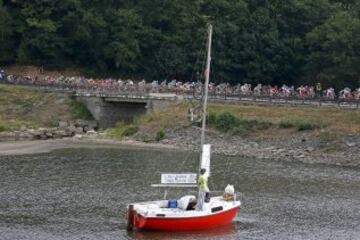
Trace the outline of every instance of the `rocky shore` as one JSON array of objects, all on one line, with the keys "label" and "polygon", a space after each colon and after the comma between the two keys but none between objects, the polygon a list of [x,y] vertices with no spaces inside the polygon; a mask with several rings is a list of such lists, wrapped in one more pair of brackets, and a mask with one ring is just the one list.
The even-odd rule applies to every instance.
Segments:
[{"label": "rocky shore", "polygon": [[36,140],[59,139],[72,137],[76,135],[91,134],[96,134],[96,129],[97,131],[98,125],[96,121],[77,120],[72,122],[59,122],[57,127],[51,128],[42,128],[34,129],[26,128],[25,126],[21,127],[19,131],[4,132],[0,132],[0,142],[7,141]]},{"label": "rocky shore", "polygon": [[[255,158],[282,161],[312,163],[318,163],[345,166],[360,166],[360,135],[348,136],[332,141],[322,141],[311,132],[295,133],[284,136],[274,136],[270,138],[263,139],[248,137],[245,138],[237,136],[232,136],[221,134],[216,131],[209,130],[207,133],[207,142],[212,145],[214,153],[232,156],[241,156],[251,158]],[[198,136],[200,136],[200,128],[196,127],[192,127],[185,129],[172,131],[167,133],[167,138],[160,141],[163,144],[167,144],[176,146],[182,149],[193,151],[199,151],[200,140]]]},{"label": "rocky shore", "polygon": [[[250,158],[266,159],[280,161],[312,163],[317,163],[344,166],[360,166],[360,135],[348,136],[332,141],[323,142],[311,132],[296,133],[282,136],[274,136],[270,138],[261,139],[252,137],[242,137],[225,135],[213,130],[208,130],[206,142],[212,144],[212,149],[213,153],[231,156],[240,156]],[[133,137],[128,137],[121,141],[104,139],[104,134],[95,132],[97,126],[94,122],[78,121],[73,123],[65,122],[61,122],[58,127],[54,128],[28,129],[7,133],[0,133],[0,155],[15,154],[29,154],[41,152],[47,152],[56,149],[66,148],[91,147],[105,147],[116,148],[120,146],[124,146],[176,149],[190,151],[199,151],[200,139],[200,128],[192,126],[192,127],[175,129],[166,131],[166,137],[159,142],[145,143],[138,141]],[[27,141],[29,140],[48,140],[46,141]]]}]

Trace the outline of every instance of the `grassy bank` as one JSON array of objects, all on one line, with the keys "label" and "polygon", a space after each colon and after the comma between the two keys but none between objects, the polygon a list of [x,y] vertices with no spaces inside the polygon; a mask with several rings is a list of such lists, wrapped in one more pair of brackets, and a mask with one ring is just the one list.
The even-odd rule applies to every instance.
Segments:
[{"label": "grassy bank", "polygon": [[[212,128],[229,135],[241,135],[245,137],[274,138],[272,137],[306,131],[312,133],[316,136],[325,141],[331,141],[344,135],[355,134],[360,134],[360,112],[355,110],[319,108],[308,108],[268,106],[233,105],[215,104],[209,104],[209,110],[208,121],[210,128]],[[118,132],[132,133],[125,136],[135,134],[140,140],[149,141],[155,141],[157,136],[161,133],[162,139],[168,129],[177,129],[186,127],[192,124],[189,119],[189,110],[192,106],[189,104],[176,104],[160,112],[146,115],[138,119],[130,127],[133,131],[127,131],[128,125],[122,124],[119,127]],[[120,133],[117,137],[122,137]]]},{"label": "grassy bank", "polygon": [[18,86],[0,85],[0,131],[19,130],[22,126],[29,127],[48,127],[57,126],[59,121],[65,121],[80,118],[87,118],[91,117],[81,104],[80,105],[67,94],[55,93],[44,93],[32,90],[28,88]]}]

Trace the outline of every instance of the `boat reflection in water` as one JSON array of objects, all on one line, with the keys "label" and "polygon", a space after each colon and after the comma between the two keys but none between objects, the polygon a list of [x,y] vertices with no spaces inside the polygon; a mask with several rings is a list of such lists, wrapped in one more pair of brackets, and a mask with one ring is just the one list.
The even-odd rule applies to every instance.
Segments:
[{"label": "boat reflection in water", "polygon": [[234,223],[232,223],[219,227],[205,230],[201,231],[177,232],[165,232],[143,231],[128,231],[128,235],[129,239],[146,240],[174,240],[197,239],[220,239],[218,240],[225,239],[232,239],[236,236],[237,232],[236,227]]}]

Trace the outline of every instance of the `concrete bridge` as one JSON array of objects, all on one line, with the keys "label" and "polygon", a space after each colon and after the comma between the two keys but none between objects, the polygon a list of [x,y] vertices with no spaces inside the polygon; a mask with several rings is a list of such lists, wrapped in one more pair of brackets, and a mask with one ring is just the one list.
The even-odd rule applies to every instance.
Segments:
[{"label": "concrete bridge", "polygon": [[113,127],[117,121],[122,120],[126,122],[131,122],[137,117],[146,113],[159,111],[171,104],[177,102],[182,101],[184,98],[175,94],[167,93],[150,93],[146,94],[126,93],[107,93],[83,91],[76,91],[74,94],[77,100],[83,103],[98,122],[99,122],[100,128],[104,128]]}]

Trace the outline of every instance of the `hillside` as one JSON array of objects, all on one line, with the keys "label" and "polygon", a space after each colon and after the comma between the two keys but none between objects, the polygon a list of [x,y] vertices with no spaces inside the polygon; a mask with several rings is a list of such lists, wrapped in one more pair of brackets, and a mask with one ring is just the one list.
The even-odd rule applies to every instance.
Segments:
[{"label": "hillside", "polygon": [[331,86],[337,89],[347,87],[358,88],[360,52],[360,20],[359,16],[360,6],[359,1],[331,0],[314,1],[308,0],[266,1],[242,0],[176,0],[160,1],[138,0],[108,1],[65,0],[61,1],[0,1],[0,25],[2,30],[0,41],[0,66],[11,64],[32,64],[50,69],[65,69],[72,66],[87,75],[154,80],[173,79],[187,81],[195,80],[202,70],[207,24],[214,25],[212,76],[218,82],[282,85],[294,85],[322,83],[325,88]]},{"label": "hillside", "polygon": [[44,93],[32,90],[28,88],[17,86],[0,85],[0,131],[18,130],[22,127],[31,127],[35,128],[42,127],[50,127],[57,126],[60,121],[70,121],[79,118],[88,117],[87,113],[82,106],[77,103],[66,94],[56,93]]}]

